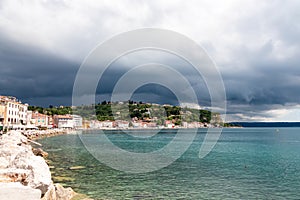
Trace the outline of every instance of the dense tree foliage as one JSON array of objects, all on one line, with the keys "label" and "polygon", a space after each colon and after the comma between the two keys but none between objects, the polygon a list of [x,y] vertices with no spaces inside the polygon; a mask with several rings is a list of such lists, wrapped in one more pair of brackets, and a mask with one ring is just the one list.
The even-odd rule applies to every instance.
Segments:
[{"label": "dense tree foliage", "polygon": [[47,108],[45,108],[37,106],[28,106],[28,110],[35,111],[37,111],[42,114],[51,115],[59,115],[72,114],[72,110],[71,107],[59,106],[61,107],[54,107],[51,105]]},{"label": "dense tree foliage", "polygon": [[47,108],[40,107],[36,106],[29,106],[28,109],[30,110],[49,115],[57,115],[72,114],[77,114],[88,120],[93,120],[98,119],[99,121],[112,120],[125,120],[130,121],[131,119],[147,121],[155,121],[159,125],[164,124],[165,120],[171,120],[175,125],[180,125],[182,121],[191,122],[196,121],[205,123],[209,123],[212,119],[212,115],[211,111],[207,110],[203,110],[188,108],[182,108],[178,106],[152,104],[140,102],[136,102],[129,100],[131,101],[125,102],[112,103],[110,102],[104,101],[95,105],[87,105],[79,106],[75,108],[61,106],[59,107],[55,107],[51,105]]}]

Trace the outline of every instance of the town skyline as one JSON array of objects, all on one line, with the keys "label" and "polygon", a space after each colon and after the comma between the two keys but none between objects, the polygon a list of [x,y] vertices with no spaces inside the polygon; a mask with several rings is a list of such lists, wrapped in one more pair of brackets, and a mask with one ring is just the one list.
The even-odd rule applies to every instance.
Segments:
[{"label": "town skyline", "polygon": [[168,105],[164,105],[136,102],[130,100],[126,102],[108,102],[104,101],[96,105],[87,105],[75,107],[66,107],[62,106],[56,107],[50,106],[49,108],[37,107],[24,103],[15,97],[9,96],[0,96],[0,130],[5,131],[13,129],[23,130],[38,129],[44,130],[56,128],[63,129],[128,129],[133,128],[137,129],[176,128],[203,128],[228,126],[229,124],[224,123],[219,114],[204,110]]}]

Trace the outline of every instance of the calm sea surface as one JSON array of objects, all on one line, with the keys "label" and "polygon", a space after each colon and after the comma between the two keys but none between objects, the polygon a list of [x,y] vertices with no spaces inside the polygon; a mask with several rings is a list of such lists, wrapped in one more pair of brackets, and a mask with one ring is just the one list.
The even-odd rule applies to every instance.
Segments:
[{"label": "calm sea surface", "polygon": [[[66,186],[71,186],[75,191],[86,194],[95,199],[300,199],[300,128],[247,128],[243,129],[224,129],[218,142],[211,153],[203,159],[199,159],[198,155],[206,130],[199,130],[197,135],[192,145],[179,159],[169,166],[154,172],[139,174],[129,174],[112,169],[91,156],[82,143],[78,135],[64,135],[38,140],[49,154],[49,159],[54,167],[51,170],[54,181],[59,182]],[[106,135],[114,144],[129,151],[138,152],[150,152],[160,148],[169,143],[176,134],[176,130],[164,130],[150,138],[137,138],[115,131],[107,131]],[[81,136],[91,140],[96,140],[100,133],[95,131],[86,133]],[[75,166],[85,166],[71,170]],[[140,134],[146,134],[142,130]]]}]

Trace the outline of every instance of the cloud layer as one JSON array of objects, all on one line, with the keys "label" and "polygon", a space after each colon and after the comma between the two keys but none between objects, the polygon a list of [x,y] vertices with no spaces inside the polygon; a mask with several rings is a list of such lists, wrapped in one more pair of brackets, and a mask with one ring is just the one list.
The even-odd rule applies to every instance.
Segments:
[{"label": "cloud layer", "polygon": [[[70,104],[73,84],[78,69],[83,60],[95,46],[116,34],[137,28],[152,27],[170,29],[186,35],[204,47],[219,68],[225,83],[228,103],[229,120],[254,121],[278,120],[299,121],[300,90],[300,28],[299,1],[259,1],[253,0],[240,1],[236,0],[222,1],[199,1],[193,0],[186,2],[181,0],[153,1],[137,1],[133,0],[121,1],[94,1],[64,0],[46,1],[34,0],[29,2],[13,0],[2,0],[0,6],[0,94],[17,96],[21,99],[30,103],[47,106],[51,104]],[[200,88],[199,102],[205,106],[209,106],[208,100],[209,96],[205,88],[205,83],[188,70],[184,72],[189,78],[196,88]],[[140,91],[144,95],[147,91],[153,94],[153,98],[164,102],[168,99],[174,103],[174,97],[166,92],[162,94],[157,88],[152,89],[147,87]],[[124,59],[122,63],[118,63],[115,70],[108,72],[108,85],[123,73],[122,68],[135,62]],[[100,96],[109,96],[109,86],[105,89],[99,88],[98,92]],[[168,58],[169,65],[174,65],[178,62]]]}]

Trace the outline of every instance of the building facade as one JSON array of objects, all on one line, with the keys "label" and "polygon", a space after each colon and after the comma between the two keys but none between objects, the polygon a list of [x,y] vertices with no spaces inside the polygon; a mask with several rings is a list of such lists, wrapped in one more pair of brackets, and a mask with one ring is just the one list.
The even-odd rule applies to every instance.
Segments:
[{"label": "building facade", "polygon": [[83,126],[83,120],[81,116],[77,115],[72,115],[73,120],[74,128],[82,128]]},{"label": "building facade", "polygon": [[74,124],[73,117],[70,115],[54,115],[53,118],[53,122],[55,127],[58,128],[63,128],[70,129],[74,128]]},{"label": "building facade", "polygon": [[0,96],[0,129],[18,129],[24,127],[27,123],[27,118],[28,104],[22,104],[22,102],[18,101],[16,97],[6,96]]},{"label": "building facade", "polygon": [[39,113],[36,111],[32,113],[30,112],[28,112],[28,115],[31,115],[31,121],[30,119],[31,124],[37,126],[35,127],[48,128],[52,127],[52,117],[44,114]]},{"label": "building facade", "polygon": [[4,120],[5,116],[4,118],[6,112],[6,108],[4,103],[0,101],[0,131],[3,130],[4,126]]}]

